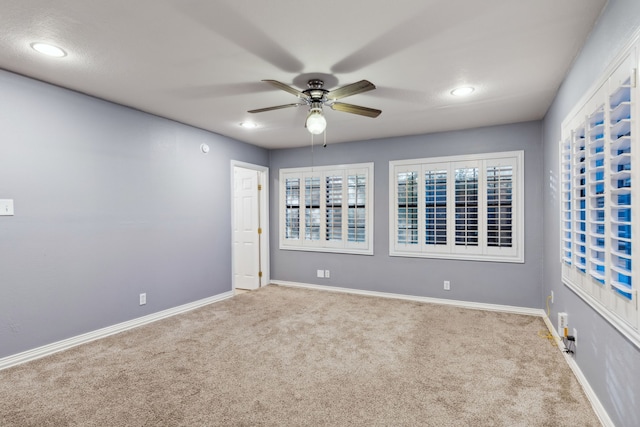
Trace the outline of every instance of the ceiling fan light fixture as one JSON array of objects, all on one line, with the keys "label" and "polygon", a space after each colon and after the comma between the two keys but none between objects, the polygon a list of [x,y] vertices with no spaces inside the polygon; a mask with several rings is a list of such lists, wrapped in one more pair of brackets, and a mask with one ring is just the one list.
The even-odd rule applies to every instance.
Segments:
[{"label": "ceiling fan light fixture", "polygon": [[317,135],[322,133],[325,131],[327,123],[326,119],[320,109],[312,109],[309,114],[306,120],[306,126],[308,131],[312,134]]},{"label": "ceiling fan light fixture", "polygon": [[459,87],[451,91],[451,94],[455,96],[464,97],[462,96],[467,96],[474,92],[475,88],[467,86],[468,87]]},{"label": "ceiling fan light fixture", "polygon": [[62,57],[66,56],[66,52],[62,49],[56,46],[50,44],[39,42],[35,42],[30,45],[32,49],[42,54],[53,57]]}]

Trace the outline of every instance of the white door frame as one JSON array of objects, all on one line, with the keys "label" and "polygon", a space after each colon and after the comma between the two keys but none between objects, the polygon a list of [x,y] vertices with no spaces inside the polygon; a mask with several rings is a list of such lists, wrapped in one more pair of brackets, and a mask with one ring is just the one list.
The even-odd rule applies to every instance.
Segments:
[{"label": "white door frame", "polygon": [[235,217],[234,206],[234,172],[235,168],[243,168],[257,171],[259,176],[259,182],[262,188],[259,192],[259,210],[260,224],[259,226],[262,230],[260,242],[260,255],[262,275],[260,282],[260,288],[270,283],[269,239],[270,241],[269,226],[269,168],[267,167],[239,161],[231,160],[230,176],[231,178],[231,222],[230,226],[232,239],[230,243],[232,250],[232,290],[235,290],[235,271],[233,271],[235,264],[233,246],[233,222]]}]

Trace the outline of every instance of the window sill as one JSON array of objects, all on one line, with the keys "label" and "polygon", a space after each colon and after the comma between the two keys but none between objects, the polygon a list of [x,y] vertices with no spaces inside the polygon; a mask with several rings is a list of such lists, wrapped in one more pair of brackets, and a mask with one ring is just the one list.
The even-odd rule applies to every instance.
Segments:
[{"label": "window sill", "polygon": [[635,346],[640,349],[640,332],[634,329],[633,327],[613,313],[604,305],[581,288],[563,276],[562,282],[601,316],[616,329]]},{"label": "window sill", "polygon": [[337,253],[342,254],[365,255],[370,256],[374,255],[373,249],[342,248],[326,247],[317,247],[295,246],[285,245],[281,244],[279,248],[281,250],[312,252]]},{"label": "window sill", "polygon": [[484,255],[474,255],[452,254],[413,252],[407,252],[390,250],[389,256],[398,257],[425,258],[455,260],[477,261],[486,262],[513,263],[524,263],[524,257],[511,257]]}]

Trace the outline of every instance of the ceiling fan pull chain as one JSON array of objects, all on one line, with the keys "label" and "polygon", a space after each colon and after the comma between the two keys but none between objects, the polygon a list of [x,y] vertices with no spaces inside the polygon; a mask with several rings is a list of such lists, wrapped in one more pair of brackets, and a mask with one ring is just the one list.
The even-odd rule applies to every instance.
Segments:
[{"label": "ceiling fan pull chain", "polygon": [[313,173],[314,163],[314,135],[315,134],[311,133],[311,167]]}]

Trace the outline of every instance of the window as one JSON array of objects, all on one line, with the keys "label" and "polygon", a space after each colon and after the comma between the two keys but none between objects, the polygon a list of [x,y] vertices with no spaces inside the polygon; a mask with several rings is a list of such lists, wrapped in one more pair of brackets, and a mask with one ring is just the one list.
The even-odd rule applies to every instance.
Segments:
[{"label": "window", "polygon": [[640,346],[640,321],[638,317],[638,290],[639,270],[632,256],[640,251],[637,235],[639,187],[632,177],[639,169],[636,147],[638,147],[637,87],[637,60],[635,48],[627,52],[589,94],[587,101],[581,102],[563,123],[560,147],[560,206],[562,281]]},{"label": "window", "polygon": [[364,254],[373,255],[373,187],[373,163],[308,168],[280,169],[281,203],[280,249],[319,251]]},{"label": "window", "polygon": [[523,151],[397,161],[390,162],[390,256],[403,256],[477,260],[501,262],[524,262],[523,222],[524,218],[523,201]]}]

